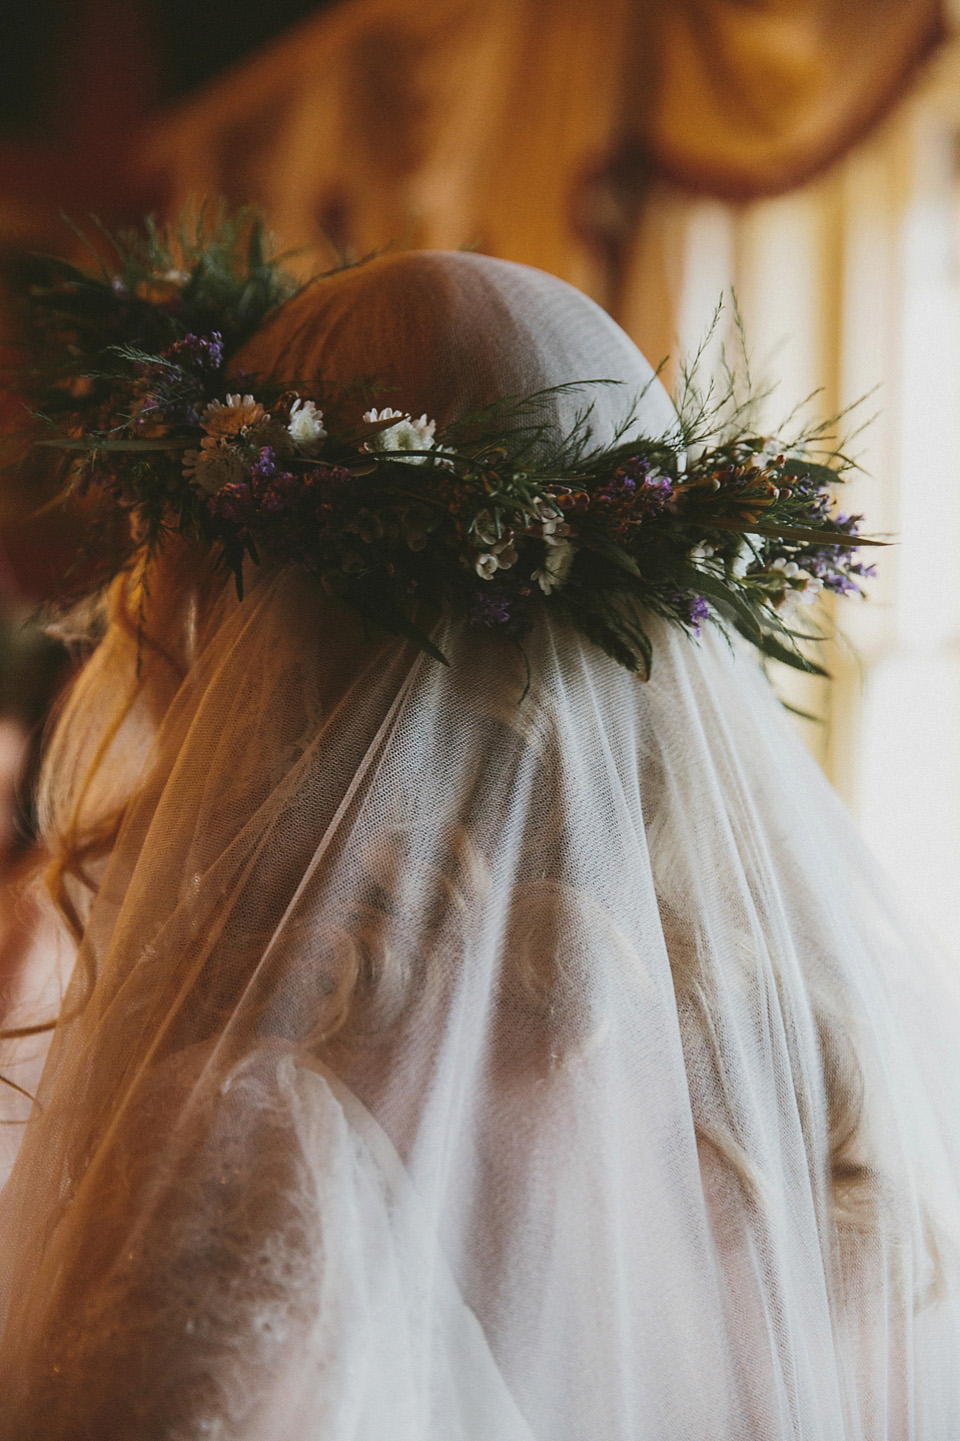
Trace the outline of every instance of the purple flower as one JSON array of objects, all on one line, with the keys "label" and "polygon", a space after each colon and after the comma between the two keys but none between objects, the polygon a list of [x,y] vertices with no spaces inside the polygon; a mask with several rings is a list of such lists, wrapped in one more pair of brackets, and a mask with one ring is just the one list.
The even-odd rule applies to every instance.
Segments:
[{"label": "purple flower", "polygon": [[257,480],[264,481],[271,479],[276,473],[276,463],[275,450],[269,446],[265,446],[260,449],[259,456],[253,467],[252,473]]},{"label": "purple flower", "polygon": [[491,627],[503,625],[507,625],[511,619],[509,603],[505,597],[480,595],[476,598],[469,617],[471,623],[485,625]]},{"label": "purple flower", "polygon": [[701,595],[696,595],[690,603],[690,617],[691,623],[698,627],[702,623],[709,618],[709,606],[705,597]]},{"label": "purple flower", "polygon": [[606,485],[597,492],[598,498],[615,504],[619,502],[620,510],[628,504],[632,514],[639,518],[661,511],[673,497],[673,486],[671,481],[644,456],[630,457],[620,465]]},{"label": "purple flower", "polygon": [[709,605],[704,595],[696,595],[690,596],[677,593],[672,597],[672,603],[684,623],[688,625],[696,637],[700,637],[702,625],[709,617]]},{"label": "purple flower", "polygon": [[204,369],[219,370],[224,362],[222,333],[215,331],[208,336],[198,336],[191,332],[168,348],[164,353],[165,358],[174,361],[182,366],[190,366],[196,369]]},{"label": "purple flower", "polygon": [[500,630],[518,640],[528,633],[531,627],[531,621],[521,611],[517,614],[513,608],[518,601],[522,605],[522,597],[502,592],[492,594],[486,586],[484,591],[475,596],[473,605],[468,613],[468,621],[474,625],[481,625]]}]

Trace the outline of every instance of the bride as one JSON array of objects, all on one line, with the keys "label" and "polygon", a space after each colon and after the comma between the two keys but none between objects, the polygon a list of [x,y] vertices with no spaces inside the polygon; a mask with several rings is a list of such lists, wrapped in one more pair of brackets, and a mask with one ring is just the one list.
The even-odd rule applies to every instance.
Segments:
[{"label": "bride", "polygon": [[[708,626],[699,638],[651,617],[652,669],[645,683],[543,608],[520,650],[489,630],[425,609],[417,617],[448,664],[363,621],[298,564],[243,563],[244,598],[201,546],[173,536],[113,581],[107,631],[70,695],[48,754],[41,801],[60,903],[80,935],[77,963],[15,1169],[0,1198],[0,1438],[13,1441],[723,1441],[956,1441],[960,1428],[960,983],[907,930],[835,797],[784,723],[750,654]],[[399,414],[447,424],[499,398],[542,392],[542,425],[568,434],[583,402],[565,383],[614,379],[592,393],[592,442],[670,432],[674,408],[634,345],[592,302],[551,276],[475,254],[417,253],[385,257],[317,282],[271,314],[233,362],[238,388],[313,382],[363,410],[357,377],[378,377]]]}]

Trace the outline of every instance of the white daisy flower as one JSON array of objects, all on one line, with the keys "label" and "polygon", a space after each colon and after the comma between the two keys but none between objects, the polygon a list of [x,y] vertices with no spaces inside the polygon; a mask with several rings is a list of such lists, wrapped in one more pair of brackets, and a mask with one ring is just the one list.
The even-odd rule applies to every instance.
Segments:
[{"label": "white daisy flower", "polygon": [[318,408],[313,400],[304,400],[297,398],[291,406],[287,431],[294,444],[302,450],[308,451],[318,446],[328,434],[323,424],[323,413]]},{"label": "white daisy flower", "polygon": [[[364,413],[363,421],[374,424],[395,421],[365,443],[365,449],[380,451],[426,451],[434,448],[435,420],[430,419],[424,414],[414,420],[409,414],[388,408],[378,411],[374,409]],[[423,464],[431,457],[425,455],[411,454],[406,459],[411,463]]]}]

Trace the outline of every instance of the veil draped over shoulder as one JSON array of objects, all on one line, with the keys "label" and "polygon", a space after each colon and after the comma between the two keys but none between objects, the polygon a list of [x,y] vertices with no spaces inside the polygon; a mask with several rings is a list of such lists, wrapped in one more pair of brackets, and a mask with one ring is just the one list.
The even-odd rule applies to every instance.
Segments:
[{"label": "veil draped over shoulder", "polygon": [[[81,679],[51,761],[74,787],[98,745],[104,759],[80,806],[91,818],[121,806],[123,823],[98,873],[75,972],[15,1169],[0,1198],[0,1439],[8,1441],[623,1441],[957,1441],[960,1425],[960,981],[904,926],[838,802],[787,727],[753,662],[712,631],[696,642],[653,621],[654,671],[646,684],[547,617],[526,641],[532,685],[514,648],[480,629],[440,620],[433,631],[448,668],[397,639],[371,635],[302,571],[266,566],[250,569],[244,600],[215,578],[166,613],[167,669],[152,690],[137,682],[137,637],[115,619]],[[608,443],[643,391],[634,430],[659,436],[675,420],[670,402],[633,344],[593,303],[550,276],[473,254],[391,256],[317,283],[280,311],[240,359],[244,370],[326,383],[378,375],[390,406],[443,421],[500,397],[573,381],[616,380],[592,393],[594,438]],[[543,400],[547,421],[568,430],[584,394],[561,390]],[[127,697],[112,733],[82,734],[76,721]]]}]

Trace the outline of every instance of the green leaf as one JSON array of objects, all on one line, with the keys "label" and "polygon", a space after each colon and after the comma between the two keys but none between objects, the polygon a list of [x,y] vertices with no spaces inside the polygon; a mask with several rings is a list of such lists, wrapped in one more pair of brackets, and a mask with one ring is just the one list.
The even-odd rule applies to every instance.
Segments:
[{"label": "green leaf", "polygon": [[825,717],[816,715],[792,704],[788,702],[781,697],[778,697],[780,705],[786,710],[792,714],[800,718],[821,726],[826,724]]},{"label": "green leaf", "polygon": [[450,664],[449,660],[424,631],[405,615],[399,607],[395,608],[388,604],[354,596],[343,597],[362,615],[382,628],[410,640],[422,651],[436,661],[446,666]]},{"label": "green leaf", "polygon": [[707,530],[713,529],[730,531],[740,534],[754,534],[772,538],[824,545],[835,545],[839,547],[886,547],[890,542],[873,538],[851,535],[831,527],[811,527],[793,524],[769,525],[744,521],[735,521],[722,518],[703,518],[697,524]]},{"label": "green leaf", "polygon": [[834,545],[842,548],[853,547],[883,547],[889,545],[887,541],[863,536],[851,535],[833,528],[821,528],[792,525],[775,526],[751,525],[748,532],[776,538],[812,542],[822,545]]},{"label": "green leaf", "polygon": [[[608,622],[611,628],[626,641],[643,661],[645,670],[648,676],[652,664],[653,648],[652,643],[640,620],[640,613],[632,591],[626,591],[622,596],[612,598],[608,608]],[[642,593],[640,599],[642,605]]]},{"label": "green leaf", "polygon": [[591,534],[583,539],[583,547],[637,578],[642,578],[642,574],[636,563],[626,550],[615,541],[602,534]]},{"label": "green leaf", "polygon": [[637,619],[630,624],[617,609],[588,594],[589,598],[575,599],[568,595],[556,605],[556,609],[565,613],[573,627],[618,663],[634,673],[642,673],[645,678],[649,678],[652,662],[653,649],[648,637]]},{"label": "green leaf", "polygon": [[753,641],[764,654],[805,673],[829,679],[829,672],[805,656],[798,650],[786,644],[773,632],[764,631],[759,641],[755,641],[753,636],[746,637]]},{"label": "green leaf", "polygon": [[630,628],[631,639],[634,641],[643,660],[645,675],[648,679],[652,671],[653,655],[653,644],[644,628],[638,623]]}]

